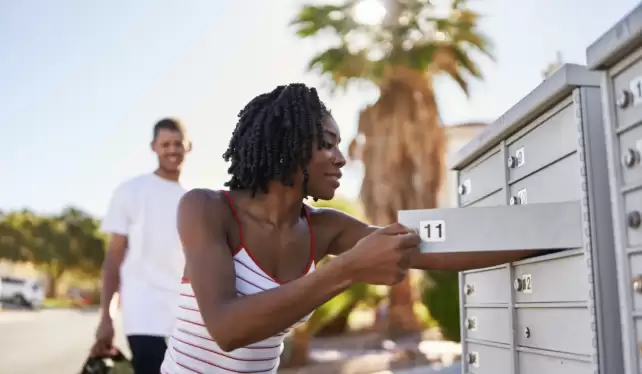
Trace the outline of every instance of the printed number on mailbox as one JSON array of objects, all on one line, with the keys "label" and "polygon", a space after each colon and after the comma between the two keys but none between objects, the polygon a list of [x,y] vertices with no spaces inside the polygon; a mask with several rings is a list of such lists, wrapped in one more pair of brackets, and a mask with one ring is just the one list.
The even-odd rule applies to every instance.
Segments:
[{"label": "printed number on mailbox", "polygon": [[442,242],[446,240],[446,226],[444,220],[432,220],[428,221],[420,221],[420,236],[423,241],[428,242]]}]

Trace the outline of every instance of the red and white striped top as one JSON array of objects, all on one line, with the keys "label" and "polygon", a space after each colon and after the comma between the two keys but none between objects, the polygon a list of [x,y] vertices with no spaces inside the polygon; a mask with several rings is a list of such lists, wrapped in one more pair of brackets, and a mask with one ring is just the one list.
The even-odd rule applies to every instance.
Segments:
[{"label": "red and white striped top", "polygon": [[[205,326],[189,280],[184,277],[180,289],[180,295],[173,332],[168,341],[168,347],[161,369],[161,374],[184,374],[273,373],[277,372],[282,351],[284,338],[290,329],[264,340],[230,352],[224,352],[211,337]],[[236,277],[237,296],[241,297],[281,286],[282,283],[265,271],[254,258],[245,245],[242,228],[232,199],[226,191],[222,191],[226,195],[239,226],[240,236],[240,244],[233,254]],[[314,251],[314,236],[311,227],[308,213],[306,208],[306,219],[310,228],[311,246],[310,260],[303,274],[308,274],[315,270]],[[292,327],[293,328],[308,320],[309,314]]]}]

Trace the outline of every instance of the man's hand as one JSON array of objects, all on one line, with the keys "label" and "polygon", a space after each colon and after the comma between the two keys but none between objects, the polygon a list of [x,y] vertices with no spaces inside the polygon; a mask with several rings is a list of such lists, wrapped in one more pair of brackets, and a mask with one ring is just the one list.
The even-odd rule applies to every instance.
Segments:
[{"label": "man's hand", "polygon": [[114,335],[114,329],[112,320],[108,317],[102,317],[97,329],[95,336],[96,340],[93,346],[91,351],[91,355],[101,357],[106,356],[110,356],[114,355],[116,350],[113,345]]}]

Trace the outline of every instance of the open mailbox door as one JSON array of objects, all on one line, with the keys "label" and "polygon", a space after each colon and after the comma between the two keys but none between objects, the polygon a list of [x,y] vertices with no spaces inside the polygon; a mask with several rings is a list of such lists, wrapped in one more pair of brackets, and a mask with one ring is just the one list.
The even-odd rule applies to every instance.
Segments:
[{"label": "open mailbox door", "polygon": [[525,205],[415,210],[398,211],[398,222],[412,228],[418,229],[422,240],[421,247],[422,252],[480,252],[526,250],[550,250],[583,247],[582,222],[580,202],[562,202]]}]

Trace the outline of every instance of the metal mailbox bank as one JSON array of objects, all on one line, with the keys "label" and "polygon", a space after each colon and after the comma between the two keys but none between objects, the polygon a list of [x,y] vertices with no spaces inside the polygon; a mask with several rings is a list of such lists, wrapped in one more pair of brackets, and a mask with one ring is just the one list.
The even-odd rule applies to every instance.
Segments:
[{"label": "metal mailbox bank", "polygon": [[601,71],[602,95],[602,105],[604,113],[604,125],[609,167],[609,178],[611,189],[612,217],[615,238],[619,287],[619,304],[613,304],[613,311],[619,307],[624,353],[625,374],[636,374],[642,372],[642,191],[642,86],[642,5],[636,8],[590,46],[587,50],[587,62],[590,68]]},{"label": "metal mailbox bank", "polygon": [[[600,73],[589,71],[583,66],[567,64],[542,83],[461,149],[451,161],[451,168],[458,172],[459,208],[399,211],[399,222],[420,229],[423,251],[465,252],[540,249],[546,254],[504,265],[460,273],[460,311],[462,328],[463,372],[478,374],[623,374],[620,315],[612,310],[619,304],[605,139],[600,101]],[[627,237],[640,241],[639,235]],[[642,294],[637,303],[642,306]]]}]

